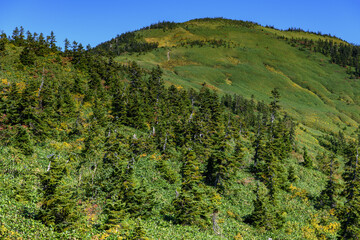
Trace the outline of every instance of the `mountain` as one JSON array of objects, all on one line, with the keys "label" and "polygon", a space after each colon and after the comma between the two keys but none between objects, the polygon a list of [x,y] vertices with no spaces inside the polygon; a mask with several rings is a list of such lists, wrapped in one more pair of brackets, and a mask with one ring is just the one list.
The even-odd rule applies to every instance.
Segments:
[{"label": "mountain", "polygon": [[307,239],[359,239],[359,199],[360,174],[358,170],[359,130],[359,48],[333,36],[296,29],[280,30],[250,22],[218,18],[193,19],[185,23],[161,22],[135,31],[122,34],[92,49],[66,40],[63,52],[56,44],[55,35],[46,36],[16,28],[11,36],[0,34],[0,235],[6,239]]},{"label": "mountain", "polygon": [[[329,41],[339,45],[350,45],[346,42],[333,36],[305,32],[299,29],[290,29],[286,31],[282,31],[269,27],[264,27],[254,23],[225,19],[196,19],[183,23],[161,23],[130,33],[123,34],[97,46],[94,50],[109,52],[115,56],[115,60],[124,63],[135,61],[141,66],[149,69],[157,65],[161,66],[164,70],[164,79],[168,85],[173,84],[180,87],[200,89],[203,83],[220,94],[239,94],[248,98],[252,96],[260,100],[269,101],[270,93],[273,88],[278,88],[282,98],[282,105],[290,115],[306,126],[316,129],[336,132],[344,128],[348,128],[350,132],[356,128],[360,120],[360,80],[349,73],[349,68],[334,64],[331,56],[322,54],[318,41]],[[148,46],[141,49],[142,53],[138,54],[134,42]],[[357,52],[357,62],[359,53]]]}]

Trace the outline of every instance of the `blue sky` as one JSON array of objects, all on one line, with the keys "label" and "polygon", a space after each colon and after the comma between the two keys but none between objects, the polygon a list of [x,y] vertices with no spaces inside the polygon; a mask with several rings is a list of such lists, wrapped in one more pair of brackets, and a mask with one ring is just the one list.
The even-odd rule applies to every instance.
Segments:
[{"label": "blue sky", "polygon": [[318,31],[335,35],[349,42],[360,45],[360,0],[303,0],[299,1],[289,0],[216,0],[198,1],[194,0],[172,1],[168,0],[152,1],[136,1],[104,0],[100,1],[86,0],[65,0],[59,1],[45,0],[1,0],[0,15],[0,29],[10,35],[16,26],[22,26],[27,30],[38,33],[42,32],[47,35],[54,31],[59,46],[63,47],[63,42],[66,37],[71,41],[75,40],[85,46],[89,44],[93,46],[110,39],[121,33],[138,29],[163,20],[181,22],[196,18],[209,17],[223,17],[232,19],[252,21],[265,25],[272,25],[277,28],[284,29],[291,27],[299,27],[305,30]]}]

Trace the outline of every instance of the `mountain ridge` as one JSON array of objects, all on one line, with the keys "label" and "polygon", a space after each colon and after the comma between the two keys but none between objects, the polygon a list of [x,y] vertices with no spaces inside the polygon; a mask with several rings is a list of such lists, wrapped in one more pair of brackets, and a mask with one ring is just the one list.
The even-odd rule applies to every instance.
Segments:
[{"label": "mountain ridge", "polygon": [[[182,23],[160,23],[153,28],[149,27],[134,32],[144,43],[158,45],[138,56],[134,53],[124,53],[114,59],[120,62],[135,61],[142,66],[150,68],[159,65],[165,69],[165,78],[167,83],[187,87],[200,88],[202,83],[206,83],[221,94],[232,93],[239,93],[249,97],[254,94],[258,99],[267,100],[268,96],[262,97],[262,90],[267,89],[268,94],[273,87],[277,87],[286,94],[292,91],[295,97],[289,96],[283,96],[287,102],[285,108],[296,117],[296,111],[300,111],[301,115],[305,115],[305,119],[297,118],[303,123],[312,127],[329,129],[339,129],[336,124],[346,125],[355,127],[360,120],[359,110],[360,94],[356,89],[360,88],[359,81],[346,74],[347,69],[332,65],[329,57],[314,51],[316,47],[316,41],[331,41],[335,44],[349,45],[349,43],[330,35],[304,31],[299,29],[293,28],[286,31],[262,26],[257,23],[218,18],[214,19],[206,18],[192,20]],[[324,121],[320,122],[306,115],[309,111],[301,111],[299,105],[305,105],[309,110],[314,106],[324,107],[323,111],[315,110]],[[336,114],[335,118],[326,116],[325,112]],[[307,41],[311,42],[310,50],[306,49]],[[264,85],[264,89],[255,90],[260,85]],[[345,106],[340,99],[348,99]],[[105,45],[101,44],[94,48],[95,50]],[[343,91],[338,91],[334,86],[338,86]],[[292,106],[296,106],[297,110],[293,111]],[[337,119],[347,119],[342,122]],[[299,43],[306,40],[306,44]],[[280,80],[284,76],[287,80]],[[269,70],[269,65],[273,70]],[[274,73],[279,75],[274,77]],[[258,79],[253,78],[258,75]],[[253,79],[250,83],[248,79]],[[296,100],[296,95],[300,100]],[[232,85],[227,84],[231,81]]]}]

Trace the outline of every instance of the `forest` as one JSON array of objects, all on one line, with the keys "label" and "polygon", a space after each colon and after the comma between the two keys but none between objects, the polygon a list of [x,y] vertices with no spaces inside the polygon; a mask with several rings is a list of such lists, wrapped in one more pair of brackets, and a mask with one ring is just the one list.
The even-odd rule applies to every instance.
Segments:
[{"label": "forest", "polygon": [[[163,76],[165,70],[159,65],[150,69],[142,67],[135,61],[119,62],[114,58],[121,54],[143,53],[159,48],[159,44],[147,42],[134,32],[125,33],[95,48],[66,40],[64,51],[58,46],[53,31],[50,36],[27,32],[21,27],[15,29],[10,37],[3,32],[0,39],[0,211],[0,235],[5,239],[266,239],[357,239],[360,235],[360,174],[358,165],[360,133],[357,129],[350,137],[342,131],[325,133],[316,139],[322,150],[313,155],[300,141],[296,134],[303,126],[282,107],[282,92],[276,87],[266,94],[270,96],[266,101],[235,94],[219,94],[204,81],[199,89],[187,88],[166,82]],[[294,39],[279,37],[279,41],[286,41],[293,46],[320,53],[330,58],[330,62],[348,68],[347,73],[354,78],[360,77],[359,60],[359,47],[320,40]],[[237,44],[230,41],[209,38],[205,40],[183,40],[181,47],[238,48]],[[177,24],[170,22],[160,22],[144,29],[167,30],[176,28]],[[252,28],[254,23],[240,22],[239,26]]]}]

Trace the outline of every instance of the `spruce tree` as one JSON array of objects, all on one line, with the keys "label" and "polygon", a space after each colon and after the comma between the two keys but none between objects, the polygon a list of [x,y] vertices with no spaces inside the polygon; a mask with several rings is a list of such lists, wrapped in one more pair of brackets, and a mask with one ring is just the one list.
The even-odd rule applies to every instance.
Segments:
[{"label": "spruce tree", "polygon": [[0,38],[0,57],[5,50],[7,48],[5,47],[6,45],[5,41],[2,40],[2,38]]},{"label": "spruce tree", "polygon": [[181,189],[179,195],[173,201],[173,205],[175,209],[175,221],[180,224],[189,225],[196,225],[204,228],[208,225],[208,221],[210,217],[211,209],[209,205],[206,201],[206,195],[202,181],[203,177],[200,170],[200,163],[195,154],[194,150],[188,150],[185,155],[183,160],[183,164],[181,169],[182,177],[182,182]]},{"label": "spruce tree", "polygon": [[339,217],[341,225],[340,232],[340,236],[344,239],[360,239],[360,188],[359,157],[358,142],[350,142],[345,150],[345,154],[347,161],[345,165],[345,170],[343,176],[345,183],[345,187],[343,193],[345,197],[345,203],[340,212]]},{"label": "spruce tree", "polygon": [[255,192],[256,197],[253,202],[254,209],[251,214],[247,217],[246,221],[253,225],[257,227],[265,228],[267,230],[274,230],[278,229],[282,227],[284,223],[284,218],[281,213],[281,208],[277,205],[270,199],[268,194],[263,191],[266,189],[260,189],[259,182],[257,188]]},{"label": "spruce tree", "polygon": [[306,147],[303,147],[303,157],[304,163],[303,161],[304,166],[308,168],[312,168],[313,166],[313,162],[311,158],[308,154]]},{"label": "spruce tree", "polygon": [[229,145],[227,144],[225,134],[220,132],[214,132],[211,137],[212,143],[210,146],[212,146],[212,152],[208,160],[206,174],[205,172],[206,178],[206,182],[210,185],[224,189],[226,184],[226,180],[230,178],[231,173],[234,172],[234,168],[236,168],[236,163],[232,157],[230,153]]},{"label": "spruce tree", "polygon": [[244,152],[243,145],[240,139],[238,138],[235,139],[235,144],[233,153],[231,158],[229,162],[229,168],[228,173],[229,171],[229,177],[235,176],[237,171],[241,168],[244,167]]},{"label": "spruce tree", "polygon": [[73,189],[66,184],[64,178],[68,173],[68,163],[61,160],[56,155],[51,156],[48,168],[46,172],[40,174],[40,178],[42,198],[41,197],[40,205],[41,205],[38,217],[45,224],[52,227],[59,232],[66,230],[72,227],[80,217]]},{"label": "spruce tree", "polygon": [[288,170],[288,181],[291,183],[293,183],[297,181],[299,177],[296,175],[295,168],[293,165],[291,165]]},{"label": "spruce tree", "polygon": [[145,115],[143,107],[143,103],[141,99],[141,97],[139,93],[134,93],[129,101],[128,105],[127,106],[127,114],[126,121],[127,119],[126,125],[128,125],[138,129],[144,129],[145,127]]},{"label": "spruce tree", "polygon": [[26,127],[22,126],[18,126],[17,128],[17,132],[14,139],[14,146],[20,150],[24,155],[32,155],[34,151],[33,147],[33,143],[30,136],[29,131]]},{"label": "spruce tree", "polygon": [[128,119],[127,118],[127,107],[125,93],[118,92],[113,96],[112,107],[111,105],[112,116],[114,117],[113,122],[118,125],[124,124],[127,123]]},{"label": "spruce tree", "polygon": [[277,88],[274,88],[271,92],[272,96],[272,100],[270,104],[271,118],[271,120],[270,118],[271,124],[275,121],[276,117],[277,119],[278,112],[280,109],[281,108],[279,104],[280,94]]},{"label": "spruce tree", "polygon": [[328,207],[334,209],[336,206],[336,195],[337,197],[338,184],[335,179],[334,176],[336,170],[335,165],[335,156],[331,154],[330,161],[330,170],[325,188],[324,189],[320,194],[320,205],[324,208]]},{"label": "spruce tree", "polygon": [[30,47],[28,47],[28,46],[24,48],[19,57],[21,63],[25,66],[30,66],[34,65],[36,57],[33,51]]},{"label": "spruce tree", "polygon": [[144,218],[149,216],[154,206],[155,206],[153,193],[143,186],[139,186],[134,177],[134,158],[131,157],[128,140],[118,133],[116,137],[110,136],[106,140],[106,150],[99,176],[101,177],[98,180],[103,192],[107,195],[107,203],[105,210],[108,216],[105,225],[106,228],[110,228],[120,224],[124,220],[127,218]]},{"label": "spruce tree", "polygon": [[37,109],[37,101],[36,97],[34,93],[37,89],[39,87],[35,85],[35,81],[30,80],[26,85],[25,89],[21,95],[17,109],[17,110],[20,115],[20,123],[30,127],[33,132],[37,133],[41,132],[41,119],[39,119]]},{"label": "spruce tree", "polygon": [[21,103],[19,100],[21,99],[21,94],[17,85],[15,82],[12,82],[11,85],[11,89],[10,93],[8,93],[6,97],[5,106],[6,108],[4,109],[5,113],[11,124],[15,125],[16,124],[21,123],[21,118],[19,110]]}]

